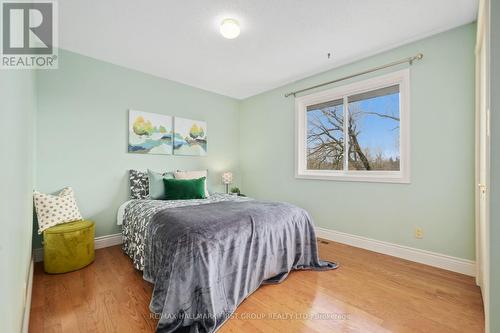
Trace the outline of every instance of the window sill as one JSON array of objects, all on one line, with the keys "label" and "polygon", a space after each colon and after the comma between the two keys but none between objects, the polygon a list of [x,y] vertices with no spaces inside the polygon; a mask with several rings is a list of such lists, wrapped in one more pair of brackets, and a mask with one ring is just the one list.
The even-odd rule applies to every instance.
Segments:
[{"label": "window sill", "polygon": [[379,172],[376,174],[357,173],[346,174],[342,172],[336,174],[321,172],[305,172],[303,173],[296,173],[295,178],[298,179],[325,180],[334,181],[357,182],[387,183],[410,184],[410,180],[409,176],[402,175],[401,173],[391,173]]}]

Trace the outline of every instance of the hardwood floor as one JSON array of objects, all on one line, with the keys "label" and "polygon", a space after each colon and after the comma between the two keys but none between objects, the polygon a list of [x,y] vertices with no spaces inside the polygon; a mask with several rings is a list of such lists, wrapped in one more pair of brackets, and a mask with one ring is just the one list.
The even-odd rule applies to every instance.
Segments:
[{"label": "hardwood floor", "polygon": [[[333,271],[294,271],[282,284],[262,286],[239,306],[233,318],[229,319],[218,332],[377,332],[484,332],[484,318],[480,290],[474,283],[473,278],[396,258],[336,243],[319,241],[320,254],[322,258],[340,262],[341,267]],[[121,250],[120,245],[96,251],[95,263],[79,271],[58,275],[48,275],[44,273],[42,263],[37,263],[35,269],[29,332],[153,332],[156,325],[148,310],[152,286],[142,279],[141,273],[133,268],[130,260]]]}]

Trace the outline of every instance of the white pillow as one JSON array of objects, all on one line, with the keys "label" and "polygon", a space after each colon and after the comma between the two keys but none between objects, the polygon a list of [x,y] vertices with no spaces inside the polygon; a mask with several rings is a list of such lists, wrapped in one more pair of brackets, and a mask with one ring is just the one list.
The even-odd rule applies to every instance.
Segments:
[{"label": "white pillow", "polygon": [[209,194],[207,184],[207,170],[202,170],[200,171],[178,171],[174,172],[174,178],[177,179],[198,179],[204,177],[205,177],[205,197],[209,198]]},{"label": "white pillow", "polygon": [[72,188],[69,187],[64,189],[57,195],[46,194],[35,191],[34,194],[34,199],[37,216],[38,224],[39,225],[38,234],[40,234],[45,230],[53,226],[63,223],[75,221],[83,219],[77,206]]}]

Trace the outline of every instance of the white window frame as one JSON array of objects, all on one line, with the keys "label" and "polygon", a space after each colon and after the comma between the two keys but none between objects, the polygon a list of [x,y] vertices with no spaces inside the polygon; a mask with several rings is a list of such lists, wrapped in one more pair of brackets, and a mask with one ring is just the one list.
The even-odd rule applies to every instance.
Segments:
[{"label": "white window frame", "polygon": [[[384,75],[327,90],[296,98],[295,103],[296,145],[295,177],[301,179],[313,179],[328,180],[374,182],[395,183],[410,183],[410,75],[409,68]],[[356,94],[390,86],[399,84],[400,98],[400,171],[330,170],[307,170],[307,107],[312,105],[343,98],[344,119],[348,119],[348,108],[347,97]]]}]

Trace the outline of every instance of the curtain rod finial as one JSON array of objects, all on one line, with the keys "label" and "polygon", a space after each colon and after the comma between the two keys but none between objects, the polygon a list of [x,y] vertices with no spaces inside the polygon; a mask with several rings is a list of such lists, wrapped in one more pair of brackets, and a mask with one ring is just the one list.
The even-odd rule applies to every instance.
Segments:
[{"label": "curtain rod finial", "polygon": [[423,58],[423,54],[421,53],[419,53],[414,56],[410,58],[409,59],[409,64],[412,65],[415,60],[421,60]]}]

